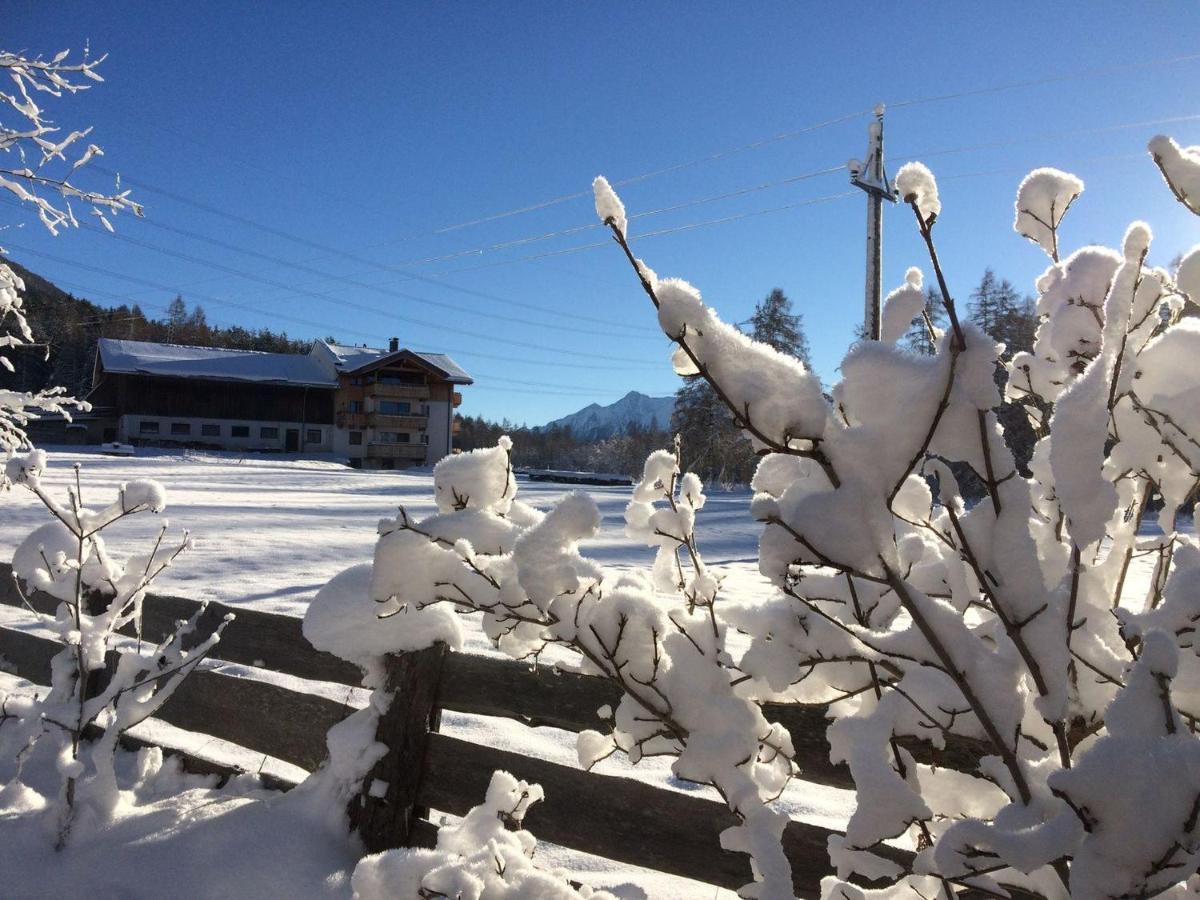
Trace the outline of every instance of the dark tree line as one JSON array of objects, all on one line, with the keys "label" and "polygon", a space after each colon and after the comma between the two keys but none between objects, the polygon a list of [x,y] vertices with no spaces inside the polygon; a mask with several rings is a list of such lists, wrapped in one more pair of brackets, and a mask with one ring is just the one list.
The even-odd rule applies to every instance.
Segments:
[{"label": "dark tree line", "polygon": [[672,437],[670,432],[656,427],[642,428],[632,423],[623,432],[603,439],[586,441],[578,438],[566,427],[536,428],[515,425],[506,420],[499,423],[491,422],[481,417],[461,416],[457,418],[459,430],[455,437],[455,447],[464,451],[493,446],[501,435],[508,434],[514,439],[513,462],[517,468],[551,469],[640,476],[645,459],[653,450],[670,446]]},{"label": "dark tree line", "polygon": [[34,334],[43,344],[10,355],[16,371],[9,373],[0,368],[0,387],[31,391],[57,386],[67,387],[68,393],[82,397],[90,390],[97,342],[102,337],[275,352],[307,352],[311,342],[292,340],[284,332],[209,325],[202,306],[189,307],[180,296],[170,303],[165,319],[149,318],[137,304],[103,307],[65,292],[55,285],[15,263],[7,261],[25,282],[24,308]]}]

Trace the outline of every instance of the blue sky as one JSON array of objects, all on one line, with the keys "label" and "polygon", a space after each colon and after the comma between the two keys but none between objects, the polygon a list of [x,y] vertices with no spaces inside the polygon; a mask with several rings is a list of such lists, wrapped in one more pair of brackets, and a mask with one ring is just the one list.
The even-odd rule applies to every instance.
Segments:
[{"label": "blue sky", "polygon": [[[1163,264],[1200,240],[1200,223],[1169,196],[1143,149],[1158,131],[1200,144],[1200,57],[1200,15],[1193,3],[922,3],[834,6],[803,3],[88,3],[3,0],[4,47],[46,54],[68,47],[109,53],[103,85],[52,107],[63,126],[95,125],[94,137],[146,207],[147,220],[117,219],[118,238],[86,230],[52,238],[11,205],[0,210],[4,244],[18,261],[98,303],[139,302],[153,315],[177,293],[204,306],[210,320],[381,345],[393,334],[415,349],[448,352],[477,377],[461,411],[534,424],[634,389],[664,395],[677,387],[649,305],[616,247],[604,246],[587,194],[519,214],[495,216],[587,191],[596,173],[616,181],[659,172],[620,189],[631,215],[634,250],[661,274],[686,277],[730,320],[742,320],[773,287],[782,287],[804,317],[816,367],[829,384],[862,312],[864,197],[850,192],[844,171],[792,180],[863,155],[869,108],[887,102],[888,167],[923,158],[940,177],[943,206],[938,241],[952,290],[964,300],[987,265],[1029,292],[1046,258],[1011,231],[1013,194],[1024,170],[1051,164],[1081,175],[1088,187],[1063,229],[1064,246],[1118,242],[1128,222],[1143,217],[1158,234],[1150,262]],[[898,285],[908,265],[927,265],[908,210],[889,208],[885,223],[885,288]],[[1044,83],[937,101],[897,104],[1030,81]],[[80,183],[103,188],[112,179],[92,171]],[[801,135],[792,132],[857,113],[863,114]],[[697,226],[639,240],[640,234]]]}]

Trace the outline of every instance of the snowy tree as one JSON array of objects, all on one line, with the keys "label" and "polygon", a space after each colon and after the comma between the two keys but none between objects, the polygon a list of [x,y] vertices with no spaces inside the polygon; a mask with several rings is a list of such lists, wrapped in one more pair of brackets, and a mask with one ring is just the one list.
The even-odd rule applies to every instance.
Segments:
[{"label": "snowy tree", "polygon": [[[34,211],[44,226],[55,236],[65,228],[78,227],[73,202],[87,208],[110,231],[110,217],[126,210],[140,216],[142,208],[129,198],[129,191],[99,192],[78,188],[71,179],[103,150],[92,142],[82,146],[91,133],[91,127],[63,135],[38,103],[42,98],[58,99],[87,90],[90,82],[102,82],[98,68],[103,59],[68,62],[69,52],[64,50],[48,60],[0,50],[0,72],[7,76],[8,90],[0,90],[0,150],[14,161],[0,169],[0,188]],[[72,410],[87,409],[87,404],[69,398],[61,387],[35,391],[0,390],[0,452],[6,457],[27,446],[25,426],[44,413],[70,415]],[[13,348],[37,346],[23,306],[24,283],[6,263],[0,262],[0,368],[10,372],[15,370],[5,351]]]},{"label": "snowy tree", "polygon": [[[121,486],[114,501],[99,508],[88,508],[79,472],[64,504],[41,484],[48,458],[42,450],[9,458],[4,472],[8,483],[31,491],[50,513],[51,522],[31,532],[15,550],[12,563],[16,589],[24,595],[37,590],[59,602],[55,615],[38,617],[57,634],[64,648],[52,659],[50,690],[40,698],[0,695],[0,753],[21,760],[37,743],[48,742],[55,748],[62,785],[59,797],[44,812],[58,848],[63,849],[77,828],[101,829],[111,817],[118,799],[113,757],[121,735],[156,712],[215,645],[232,614],[203,639],[195,633],[204,607],[155,645],[141,640],[142,605],[151,584],[192,543],[186,531],[176,544],[166,541],[168,526],[164,521],[148,551],[120,561],[107,546],[103,532],[124,519],[146,513],[161,513],[166,505],[165,491],[156,481],[133,481]],[[121,649],[113,666],[108,659],[122,631],[136,635],[136,646]]]},{"label": "snowy tree", "polygon": [[757,304],[750,318],[751,332],[754,339],[798,359],[811,370],[812,366],[808,341],[804,330],[802,314],[795,313],[790,300],[781,289],[775,288],[764,300]]}]

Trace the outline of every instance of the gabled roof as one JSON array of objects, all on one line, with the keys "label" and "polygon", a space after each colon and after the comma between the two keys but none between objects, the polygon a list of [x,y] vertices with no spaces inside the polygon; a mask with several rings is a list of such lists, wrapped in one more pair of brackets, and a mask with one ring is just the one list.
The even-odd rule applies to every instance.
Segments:
[{"label": "gabled roof", "polygon": [[433,369],[442,380],[455,384],[469,385],[473,383],[471,376],[446,354],[415,351],[404,349],[393,351],[357,346],[350,346],[323,342],[336,358],[335,366],[339,372],[349,374],[372,369],[389,363],[408,360]]},{"label": "gabled roof", "polygon": [[105,372],[205,379],[212,380],[332,388],[336,387],[336,378],[310,354],[289,354],[189,346],[103,338],[98,343],[100,363]]}]

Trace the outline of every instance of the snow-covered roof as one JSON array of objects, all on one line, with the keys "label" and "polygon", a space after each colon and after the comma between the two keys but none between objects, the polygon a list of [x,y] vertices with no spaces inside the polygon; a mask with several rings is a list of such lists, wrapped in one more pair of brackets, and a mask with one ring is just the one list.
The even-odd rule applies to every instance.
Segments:
[{"label": "snow-covered roof", "polygon": [[414,357],[439,371],[445,380],[455,384],[472,384],[474,379],[447,354],[425,352],[402,349],[395,351],[359,346],[334,344],[326,341],[325,345],[336,357],[335,365],[339,372],[350,373],[379,363],[391,357],[402,358],[406,356]]},{"label": "snow-covered roof", "polygon": [[104,338],[99,341],[99,352],[101,364],[105,372],[205,379],[318,387],[336,387],[336,378],[310,354],[289,354],[178,345]]}]

